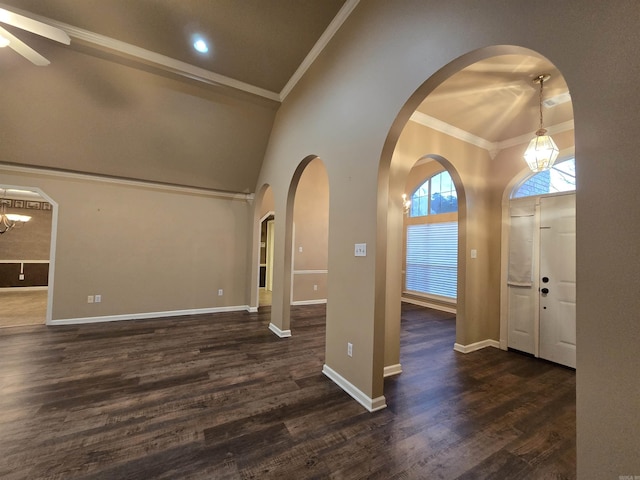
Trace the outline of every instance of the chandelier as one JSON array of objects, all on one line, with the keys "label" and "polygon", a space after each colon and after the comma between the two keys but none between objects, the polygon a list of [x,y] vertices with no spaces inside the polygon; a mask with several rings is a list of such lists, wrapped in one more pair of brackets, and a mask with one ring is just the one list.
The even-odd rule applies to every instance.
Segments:
[{"label": "chandelier", "polygon": [[540,85],[539,98],[539,118],[540,124],[535,136],[530,142],[524,154],[524,158],[532,172],[538,172],[551,169],[559,153],[559,149],[551,137],[547,135],[547,131],[543,126],[543,115],[542,111],[543,91],[543,85],[545,81],[549,80],[550,74],[540,74],[532,80]]},{"label": "chandelier", "polygon": [[29,221],[31,217],[26,215],[10,214],[6,213],[6,207],[8,202],[6,198],[6,190],[4,190],[4,195],[0,203],[0,235],[5,233],[16,227],[22,226],[25,223]]},{"label": "chandelier", "polygon": [[411,200],[407,198],[407,196],[404,192],[402,195],[402,201],[403,211],[404,215],[408,215],[411,205]]}]

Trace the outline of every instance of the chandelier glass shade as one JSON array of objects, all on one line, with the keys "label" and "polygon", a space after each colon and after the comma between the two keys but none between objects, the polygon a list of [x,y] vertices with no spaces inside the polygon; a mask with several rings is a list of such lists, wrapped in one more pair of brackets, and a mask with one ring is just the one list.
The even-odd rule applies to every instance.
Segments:
[{"label": "chandelier glass shade", "polygon": [[406,215],[409,213],[411,205],[411,200],[407,198],[407,195],[403,193],[402,196],[403,213]]},{"label": "chandelier glass shade", "polygon": [[5,233],[11,230],[16,227],[22,226],[22,225],[30,220],[31,216],[16,214],[11,214],[6,213],[6,203],[1,201],[0,212],[0,235]]},{"label": "chandelier glass shade", "polygon": [[532,80],[540,85],[539,98],[539,118],[540,124],[535,136],[530,142],[524,154],[524,158],[532,172],[539,172],[550,169],[553,165],[559,154],[559,150],[556,144],[543,126],[542,99],[543,101],[543,85],[551,76],[547,74],[541,74]]},{"label": "chandelier glass shade", "polygon": [[551,136],[547,135],[545,129],[541,129],[536,132],[536,136],[532,138],[524,154],[524,158],[532,172],[538,172],[550,169],[553,165],[559,154],[559,149]]}]

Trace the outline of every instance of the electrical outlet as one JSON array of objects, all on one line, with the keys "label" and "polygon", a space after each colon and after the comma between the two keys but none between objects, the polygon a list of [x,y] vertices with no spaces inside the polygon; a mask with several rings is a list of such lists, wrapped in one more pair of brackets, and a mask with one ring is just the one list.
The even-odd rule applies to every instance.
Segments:
[{"label": "electrical outlet", "polygon": [[94,302],[97,303],[101,303],[101,295],[99,294],[94,296]]},{"label": "electrical outlet", "polygon": [[223,289],[219,289],[218,292],[218,296],[223,296]]},{"label": "electrical outlet", "polygon": [[313,290],[316,291],[318,290],[318,285],[316,284],[313,285]]},{"label": "electrical outlet", "polygon": [[20,281],[24,280],[25,277],[23,273],[19,274],[19,280],[22,280]]},{"label": "electrical outlet", "polygon": [[89,295],[87,298],[87,303],[94,303],[94,297],[93,295]]},{"label": "electrical outlet", "polygon": [[299,246],[299,253],[302,253],[303,251],[303,247],[301,246]]},{"label": "electrical outlet", "polygon": [[347,345],[347,355],[350,357],[354,356],[353,355],[353,346],[351,342],[348,342]]}]

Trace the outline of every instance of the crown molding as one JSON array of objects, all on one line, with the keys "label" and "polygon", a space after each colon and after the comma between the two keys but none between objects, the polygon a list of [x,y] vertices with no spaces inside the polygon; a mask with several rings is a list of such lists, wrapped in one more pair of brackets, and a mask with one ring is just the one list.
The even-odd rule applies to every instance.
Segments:
[{"label": "crown molding", "polygon": [[[495,144],[497,149],[500,150],[527,143],[533,138],[534,133],[528,133],[523,135],[504,140]],[[557,134],[574,129],[574,120],[569,120],[562,123],[546,127],[545,127],[549,135],[553,135]]]},{"label": "crown molding", "polygon": [[360,0],[347,0],[324,32],[313,47],[295,72],[281,91],[279,95],[280,102],[284,100],[303,76],[330,41],[358,4]]},{"label": "crown molding", "polygon": [[264,89],[172,58],[119,40],[23,10],[0,3],[0,7],[39,21],[62,30],[73,39],[92,47],[108,51],[118,56],[125,57],[179,76],[211,85],[219,85],[228,87],[278,102],[282,102],[300,80],[361,0],[347,0],[284,87],[279,93]]},{"label": "crown molding", "polygon": [[451,136],[484,149],[490,151],[495,147],[495,143],[480,137],[428,115],[418,111],[415,111],[410,118],[411,121],[415,122]]},{"label": "crown molding", "polygon": [[87,45],[106,50],[120,56],[135,60],[140,62],[183,77],[209,84],[226,86],[262,97],[271,100],[279,102],[281,97],[278,93],[257,87],[172,58],[158,53],[154,52],[102,35],[20,9],[0,3],[0,7],[39,21],[60,29],[67,33],[71,39],[78,40]]},{"label": "crown molding", "polygon": [[255,198],[253,193],[232,192],[205,188],[195,187],[142,180],[138,180],[102,175],[92,174],[62,170],[51,169],[44,167],[32,167],[0,163],[0,171],[18,173],[43,175],[53,177],[114,184],[140,188],[151,188],[157,190],[219,198],[234,200],[252,201]]},{"label": "crown molding", "polygon": [[[57,26],[67,32],[70,37],[82,41],[91,46],[107,50],[116,54],[137,60],[147,65],[151,65],[164,71],[204,83],[229,87],[275,101],[281,101],[277,93],[251,85],[184,62],[102,35],[65,24],[58,24]],[[51,20],[51,24],[55,25],[57,22]]]},{"label": "crown molding", "polygon": [[[484,149],[490,153],[492,160],[496,156],[499,151],[515,146],[524,144],[529,142],[533,134],[529,133],[498,142],[492,142],[421,112],[415,111],[410,118],[411,121],[422,125]],[[569,120],[559,124],[546,127],[550,136],[574,129],[574,120]]]}]

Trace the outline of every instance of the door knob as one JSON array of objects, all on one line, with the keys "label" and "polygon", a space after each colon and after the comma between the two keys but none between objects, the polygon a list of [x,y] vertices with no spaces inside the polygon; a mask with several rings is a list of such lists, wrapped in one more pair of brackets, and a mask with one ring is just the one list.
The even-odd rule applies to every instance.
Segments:
[{"label": "door knob", "polygon": [[542,288],[541,291],[541,293],[545,295],[549,293],[549,289],[547,288]]},{"label": "door knob", "polygon": [[549,282],[549,278],[545,276],[546,277],[542,277],[542,281],[543,283],[547,283]]}]

